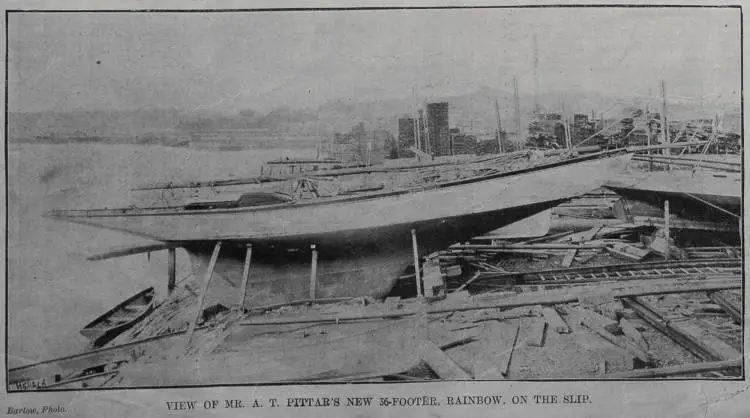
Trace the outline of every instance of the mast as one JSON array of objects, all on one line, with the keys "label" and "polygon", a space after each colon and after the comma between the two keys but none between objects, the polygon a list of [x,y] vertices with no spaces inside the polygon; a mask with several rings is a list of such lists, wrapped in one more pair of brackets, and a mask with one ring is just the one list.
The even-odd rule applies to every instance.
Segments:
[{"label": "mast", "polygon": [[[670,144],[669,129],[667,117],[667,109],[666,88],[666,84],[663,79],[661,82],[662,106],[662,135],[664,144]],[[671,155],[671,148],[665,148],[664,153],[667,155]]]},{"label": "mast", "polygon": [[540,84],[538,48],[537,37],[536,32],[533,36],[533,54],[534,76],[534,104],[533,113],[536,114],[540,113],[539,101],[539,96]]},{"label": "mast", "polygon": [[648,103],[646,105],[645,114],[646,128],[647,138],[648,154],[651,154],[652,136],[650,124],[650,107]]},{"label": "mast", "polygon": [[495,106],[497,121],[497,132],[498,152],[500,153],[504,153],[502,141],[501,136],[502,129],[501,126],[501,120],[498,100],[495,100]]},{"label": "mast", "polygon": [[431,155],[432,155],[431,144],[431,133],[429,129],[429,124],[428,120],[429,116],[428,117],[428,113],[425,109],[424,115],[423,124],[425,132],[425,152]]},{"label": "mast", "polygon": [[421,151],[420,130],[420,125],[419,120],[420,116],[418,112],[414,120],[414,133],[415,149]]},{"label": "mast", "polygon": [[565,138],[565,142],[566,148],[568,151],[572,150],[572,144],[570,128],[568,117],[568,116],[565,110],[565,106],[563,102],[562,107],[563,119],[563,123]]},{"label": "mast", "polygon": [[522,146],[521,126],[520,105],[518,91],[518,85],[517,78],[515,77],[513,78],[514,98],[515,124],[516,126],[516,137],[517,147],[519,150]]}]

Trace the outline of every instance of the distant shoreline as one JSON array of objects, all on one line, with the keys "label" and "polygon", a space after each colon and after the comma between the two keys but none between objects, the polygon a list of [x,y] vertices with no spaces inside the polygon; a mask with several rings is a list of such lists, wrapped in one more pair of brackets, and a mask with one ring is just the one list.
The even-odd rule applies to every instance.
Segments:
[{"label": "distant shoreline", "polygon": [[205,141],[177,140],[173,141],[158,139],[139,140],[135,138],[80,137],[78,138],[52,138],[48,139],[10,138],[8,144],[55,145],[68,145],[73,144],[84,145],[88,144],[99,145],[165,146],[163,147],[203,150],[226,151],[235,151],[259,149],[315,149],[320,143],[309,139],[276,139],[266,138],[248,141]]}]

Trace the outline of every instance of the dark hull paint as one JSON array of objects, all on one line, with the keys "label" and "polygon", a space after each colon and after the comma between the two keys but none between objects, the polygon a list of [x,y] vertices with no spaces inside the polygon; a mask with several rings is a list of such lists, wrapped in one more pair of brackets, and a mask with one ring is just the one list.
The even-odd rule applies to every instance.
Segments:
[{"label": "dark hull paint", "polygon": [[[299,238],[283,240],[253,240],[252,266],[247,293],[244,297],[245,307],[260,306],[309,298],[311,252],[310,245],[316,244],[319,254],[317,269],[318,285],[315,297],[322,298],[366,296],[381,298],[388,294],[407,267],[413,263],[411,229],[416,229],[420,256],[448,247],[452,243],[463,241],[517,221],[560,204],[568,199],[559,199],[509,209],[410,224],[397,224],[384,228]],[[223,246],[214,271],[214,285],[209,292],[207,305],[216,302],[229,306],[239,302],[245,251],[245,242],[227,242]],[[186,245],[191,258],[194,276],[203,280],[213,248],[212,242]]]},{"label": "dark hull paint", "polygon": [[607,185],[606,187],[626,198],[646,203],[659,208],[663,208],[665,200],[670,200],[670,213],[688,219],[705,221],[722,222],[737,224],[737,218],[711,206],[715,205],[738,216],[742,216],[742,201],[740,197],[708,194],[692,194],[711,205],[710,205],[682,193],[661,191],[643,190],[630,187]]}]

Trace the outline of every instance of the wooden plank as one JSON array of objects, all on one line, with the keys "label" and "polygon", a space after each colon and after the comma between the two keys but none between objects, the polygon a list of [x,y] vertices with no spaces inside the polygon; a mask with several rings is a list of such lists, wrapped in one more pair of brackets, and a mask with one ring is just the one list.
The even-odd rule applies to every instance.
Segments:
[{"label": "wooden plank", "polygon": [[622,302],[632,309],[643,319],[649,324],[703,360],[710,361],[726,360],[741,357],[741,354],[729,346],[721,342],[714,338],[712,339],[702,335],[700,328],[686,324],[681,324],[672,322],[665,319],[660,315],[658,310],[647,303],[641,298],[634,297],[632,298],[625,298]]},{"label": "wooden plank", "polygon": [[451,357],[430,341],[424,340],[419,343],[418,352],[423,361],[443,380],[472,380],[473,378],[454,361]]},{"label": "wooden plank", "polygon": [[623,334],[642,349],[645,351],[649,350],[649,345],[645,339],[632,323],[625,318],[620,318],[619,324]]},{"label": "wooden plank", "polygon": [[561,264],[562,268],[569,268],[572,264],[578,251],[577,249],[572,249],[567,251],[565,255]]},{"label": "wooden plank", "polygon": [[591,241],[600,231],[604,227],[604,223],[600,222],[595,225],[595,226],[576,237],[578,240],[573,242],[584,242]]},{"label": "wooden plank", "polygon": [[510,321],[492,321],[483,323],[481,333],[483,337],[478,343],[472,343],[459,349],[467,354],[474,373],[475,379],[488,380],[502,380],[506,378],[504,373],[507,365],[505,362],[509,353],[513,348],[518,331],[518,324]]},{"label": "wooden plank", "polygon": [[470,284],[475,280],[481,276],[481,272],[477,271],[471,278],[464,283],[455,291],[453,293],[462,291],[463,290]]},{"label": "wooden plank", "polygon": [[603,328],[608,332],[614,334],[619,333],[620,330],[617,322],[597,313],[587,309],[579,307],[564,307],[565,311],[568,317],[573,321],[580,323],[584,321],[591,325]]},{"label": "wooden plank", "polygon": [[508,350],[500,356],[499,367],[501,374],[507,378],[509,375],[512,358],[518,341],[518,337],[520,332],[520,320],[514,320],[515,329],[515,333],[512,344]]},{"label": "wooden plank", "polygon": [[446,329],[444,323],[438,323],[434,322],[429,324],[427,329],[429,340],[439,347],[444,350],[475,340],[479,336],[480,330],[479,326],[452,331]]},{"label": "wooden plank", "polygon": [[[172,337],[185,334],[180,331],[166,335],[142,340],[115,347],[47,360],[33,364],[10,369],[8,375],[11,383],[52,376],[57,373],[84,368],[89,364],[104,361],[111,361],[120,355],[124,355],[151,341],[162,345]],[[543,294],[522,294],[497,302],[467,306],[447,307],[428,310],[427,314],[435,314],[488,309],[507,309],[517,307],[535,305],[551,305],[577,302],[579,295],[573,291],[561,295]],[[611,290],[611,297],[622,298],[637,296],[676,293],[717,291],[731,289],[742,289],[741,279],[736,280],[706,281],[699,284],[684,285],[674,284],[659,286],[645,286],[637,288]],[[245,326],[255,326],[309,323],[330,323],[374,319],[397,318],[416,314],[418,311],[406,311],[396,313],[372,315],[354,315],[331,318],[286,319],[272,320],[246,320],[239,324]],[[598,288],[606,292],[607,286],[602,286]],[[286,304],[273,305],[278,307]],[[204,328],[198,326],[196,330]]]},{"label": "wooden plank", "polygon": [[247,286],[250,274],[250,269],[252,254],[252,244],[246,244],[246,255],[243,268],[242,284],[241,287],[238,304],[240,310],[244,309],[244,301],[246,296]]},{"label": "wooden plank", "polygon": [[131,245],[114,247],[105,252],[89,256],[85,259],[89,261],[96,261],[128,256],[138,254],[163,250],[168,249],[174,249],[182,246],[181,244],[173,243],[155,243],[145,245],[133,246]]},{"label": "wooden plank", "polygon": [[669,251],[670,233],[670,204],[668,199],[664,199],[664,226],[663,230],[664,238],[666,242],[666,250],[663,255],[667,261],[670,257]]},{"label": "wooden plank", "polygon": [[631,379],[644,378],[665,377],[689,374],[694,374],[715,371],[728,371],[741,369],[742,365],[742,357],[730,360],[680,365],[660,368],[644,369],[623,372],[613,373],[606,376],[607,378],[616,379]]},{"label": "wooden plank", "polygon": [[527,344],[530,346],[539,347],[543,347],[545,343],[548,324],[545,320],[538,320],[531,324],[528,328],[528,335]]},{"label": "wooden plank", "polygon": [[[381,376],[401,373],[419,364],[420,358],[418,354],[419,340],[416,336],[420,325],[416,319],[389,321],[348,328],[335,338],[328,334],[312,333],[302,341],[293,336],[283,340],[277,345],[269,344],[268,340],[255,341],[255,347],[239,351],[207,355],[199,358],[167,359],[156,359],[151,363],[139,363],[123,365],[121,372],[127,384],[134,386],[170,386],[245,383],[268,383],[290,381],[313,381],[333,379],[349,380],[369,376]],[[280,341],[274,337],[271,341]]]},{"label": "wooden plank", "polygon": [[638,248],[631,245],[624,244],[621,244],[606,248],[609,253],[616,257],[628,260],[636,261],[640,261],[648,255],[651,251]]},{"label": "wooden plank", "polygon": [[631,344],[626,340],[612,334],[602,327],[592,323],[584,319],[580,324],[597,334],[614,345],[626,351],[631,355],[639,359],[645,363],[652,363],[653,359],[649,354],[633,344]]},{"label": "wooden plank", "polygon": [[[528,293],[510,297],[504,297],[502,302],[497,302],[464,306],[455,306],[427,310],[427,314],[436,314],[489,309],[507,309],[537,305],[554,305],[579,302],[580,293],[573,291],[569,291],[564,294]],[[606,285],[598,287],[602,292],[613,298],[624,298],[636,296],[701,292],[732,289],[740,289],[742,286],[740,278],[728,280],[721,280],[714,282],[706,280],[698,284],[682,285],[675,284],[645,285],[640,287],[620,289],[608,289]],[[338,317],[297,319],[260,320],[247,320],[240,324],[244,326],[316,323],[332,323],[346,321],[398,318],[423,313],[419,309],[411,311],[394,312],[382,314],[342,316]],[[288,304],[279,304],[275,307],[283,306]],[[586,290],[589,294],[592,290]]]},{"label": "wooden plank", "polygon": [[311,267],[310,280],[309,295],[310,299],[316,299],[317,281],[317,268],[318,254],[315,243],[310,246],[312,252]]},{"label": "wooden plank", "polygon": [[712,360],[718,361],[731,359],[741,357],[742,353],[735,349],[731,346],[707,332],[700,327],[693,323],[681,323],[679,326],[681,331],[688,334],[697,340],[711,351],[714,357]]},{"label": "wooden plank", "polygon": [[416,230],[411,228],[411,232],[413,251],[414,266],[415,272],[415,277],[417,292],[417,297],[423,297],[422,283],[420,275],[420,269],[419,254],[417,241]]},{"label": "wooden plank", "polygon": [[119,373],[115,370],[113,371],[109,371],[82,376],[53,383],[44,387],[44,389],[58,389],[63,386],[84,381],[116,374]]},{"label": "wooden plank", "polygon": [[561,317],[554,307],[546,306],[542,308],[542,314],[545,319],[549,324],[550,328],[559,334],[569,334],[571,331],[569,327]]},{"label": "wooden plank", "polygon": [[185,348],[188,349],[197,323],[202,313],[203,307],[209,286],[212,279],[214,270],[222,244],[221,241],[217,241],[214,248],[204,279],[204,284],[200,296],[200,300],[196,310],[195,317],[189,326],[185,341]]},{"label": "wooden plank", "polygon": [[722,307],[725,312],[730,315],[735,323],[741,325],[743,320],[741,308],[733,302],[731,298],[727,296],[724,292],[712,292],[708,294],[711,301]]},{"label": "wooden plank", "polygon": [[168,282],[167,287],[168,295],[172,293],[176,286],[176,248],[168,248]]}]

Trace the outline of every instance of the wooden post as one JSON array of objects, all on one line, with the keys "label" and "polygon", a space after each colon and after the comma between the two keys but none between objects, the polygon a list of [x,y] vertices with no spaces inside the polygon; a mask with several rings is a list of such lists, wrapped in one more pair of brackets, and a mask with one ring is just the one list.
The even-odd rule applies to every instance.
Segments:
[{"label": "wooden post", "polygon": [[669,200],[665,200],[664,205],[664,232],[666,244],[665,255],[665,259],[667,260],[669,259],[669,255],[670,249],[669,251],[670,239],[670,215]]},{"label": "wooden post", "polygon": [[[662,129],[663,141],[665,145],[669,145],[671,142],[667,117],[667,110],[666,87],[666,83],[662,79],[661,83],[662,105]],[[671,155],[671,148],[667,147],[663,150],[663,154],[667,155],[667,156]],[[667,170],[670,171],[670,165],[667,161]]]},{"label": "wooden post", "polygon": [[246,255],[244,264],[242,282],[241,289],[239,297],[238,305],[240,310],[244,310],[244,302],[246,295],[247,283],[248,283],[252,252],[252,244],[248,243],[246,245]]},{"label": "wooden post", "polygon": [[413,256],[414,260],[415,276],[417,288],[418,297],[423,297],[423,292],[422,287],[420,270],[419,255],[417,243],[416,230],[412,229],[411,231],[413,247]]},{"label": "wooden post", "polygon": [[647,140],[647,144],[648,148],[647,153],[649,160],[649,171],[653,171],[653,153],[651,149],[652,145],[652,136],[650,118],[649,106],[647,103],[645,114],[646,124]]},{"label": "wooden post", "polygon": [[222,242],[217,240],[204,279],[204,284],[200,295],[200,299],[193,322],[190,325],[187,334],[185,348],[187,349],[189,345],[196,326],[202,312],[204,303],[208,288],[210,284],[215,266],[221,248]]},{"label": "wooden post", "polygon": [[176,286],[176,248],[168,248],[168,277],[167,292],[171,295]]},{"label": "wooden post", "polygon": [[317,277],[317,264],[318,254],[315,243],[311,245],[312,255],[311,265],[310,282],[310,286],[309,295],[310,299],[316,299]]},{"label": "wooden post", "polygon": [[495,106],[497,122],[497,133],[498,151],[499,155],[504,153],[502,141],[501,136],[502,127],[501,126],[501,120],[498,100],[495,100]]}]

